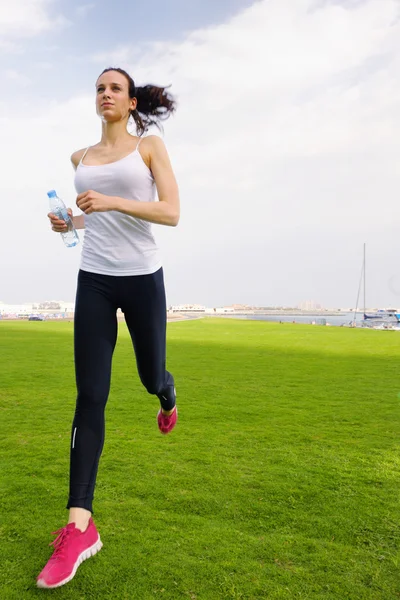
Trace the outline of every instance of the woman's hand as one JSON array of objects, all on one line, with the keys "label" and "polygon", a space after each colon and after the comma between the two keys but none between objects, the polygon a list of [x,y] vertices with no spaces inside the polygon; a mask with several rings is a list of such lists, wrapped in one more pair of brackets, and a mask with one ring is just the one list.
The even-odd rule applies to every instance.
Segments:
[{"label": "woman's hand", "polygon": [[[66,232],[67,230],[67,225],[65,221],[64,220],[60,219],[53,213],[48,213],[48,215],[47,215],[50,220],[51,226],[53,231],[60,233]],[[72,210],[68,207],[67,211],[71,219],[72,219]]]},{"label": "woman's hand", "polygon": [[79,208],[84,214],[88,215],[94,212],[104,212],[116,209],[115,197],[108,196],[91,190],[89,190],[78,195],[76,203]]}]

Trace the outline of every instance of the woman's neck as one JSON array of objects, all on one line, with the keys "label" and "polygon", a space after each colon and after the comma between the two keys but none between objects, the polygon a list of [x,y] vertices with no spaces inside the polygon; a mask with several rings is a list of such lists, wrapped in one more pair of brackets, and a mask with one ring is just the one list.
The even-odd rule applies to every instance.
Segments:
[{"label": "woman's neck", "polygon": [[125,139],[133,137],[127,132],[127,125],[126,121],[111,122],[104,122],[103,120],[102,127],[101,145],[111,147],[115,146],[119,146]]}]

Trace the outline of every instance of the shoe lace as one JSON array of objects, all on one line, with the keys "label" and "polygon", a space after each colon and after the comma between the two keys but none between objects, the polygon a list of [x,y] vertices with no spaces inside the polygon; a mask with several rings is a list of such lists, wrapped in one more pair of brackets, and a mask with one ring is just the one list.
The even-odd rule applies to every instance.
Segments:
[{"label": "shoe lace", "polygon": [[71,533],[72,533],[73,529],[67,525],[60,529],[52,533],[52,535],[57,535],[57,538],[50,543],[49,546],[53,546],[54,550],[53,554],[51,558],[54,559],[59,559],[65,557],[65,552],[66,544]]}]

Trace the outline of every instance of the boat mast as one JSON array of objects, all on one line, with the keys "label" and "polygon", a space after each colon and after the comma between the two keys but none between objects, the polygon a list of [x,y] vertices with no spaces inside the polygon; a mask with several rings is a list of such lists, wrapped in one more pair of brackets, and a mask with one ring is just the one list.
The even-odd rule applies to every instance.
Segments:
[{"label": "boat mast", "polygon": [[[357,314],[358,310],[359,300],[361,289],[362,284],[364,279],[365,261],[365,247],[364,249],[364,259],[362,263],[361,273],[360,276],[358,290],[356,304],[355,310],[354,312],[353,327],[357,326],[356,325]],[[365,304],[365,290],[364,292],[364,306]],[[365,314],[365,307],[364,309],[364,316]]]},{"label": "boat mast", "polygon": [[363,268],[363,273],[364,291],[364,316],[366,313],[366,245],[364,242],[364,249]]}]

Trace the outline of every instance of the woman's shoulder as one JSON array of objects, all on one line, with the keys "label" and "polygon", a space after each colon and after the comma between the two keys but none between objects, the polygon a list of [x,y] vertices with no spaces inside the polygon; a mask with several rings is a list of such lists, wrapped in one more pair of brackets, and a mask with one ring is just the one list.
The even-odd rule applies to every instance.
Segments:
[{"label": "woman's shoulder", "polygon": [[152,161],[156,158],[160,151],[161,146],[165,148],[163,140],[157,135],[147,135],[138,140],[139,151],[141,155],[143,160],[148,168],[151,169]]},{"label": "woman's shoulder", "polygon": [[148,148],[149,150],[153,150],[161,147],[165,147],[164,141],[163,140],[160,136],[155,134],[150,134],[152,135],[147,135],[142,138],[140,142],[140,147],[143,148]]},{"label": "woman's shoulder", "polygon": [[159,135],[153,134],[152,135],[148,135],[142,138],[140,142],[140,148],[142,155],[149,157],[149,163],[152,159],[167,153],[167,149],[163,140]]},{"label": "woman's shoulder", "polygon": [[72,153],[71,157],[71,161],[74,167],[77,168],[78,165],[81,160],[87,149],[87,147],[86,147]]}]

